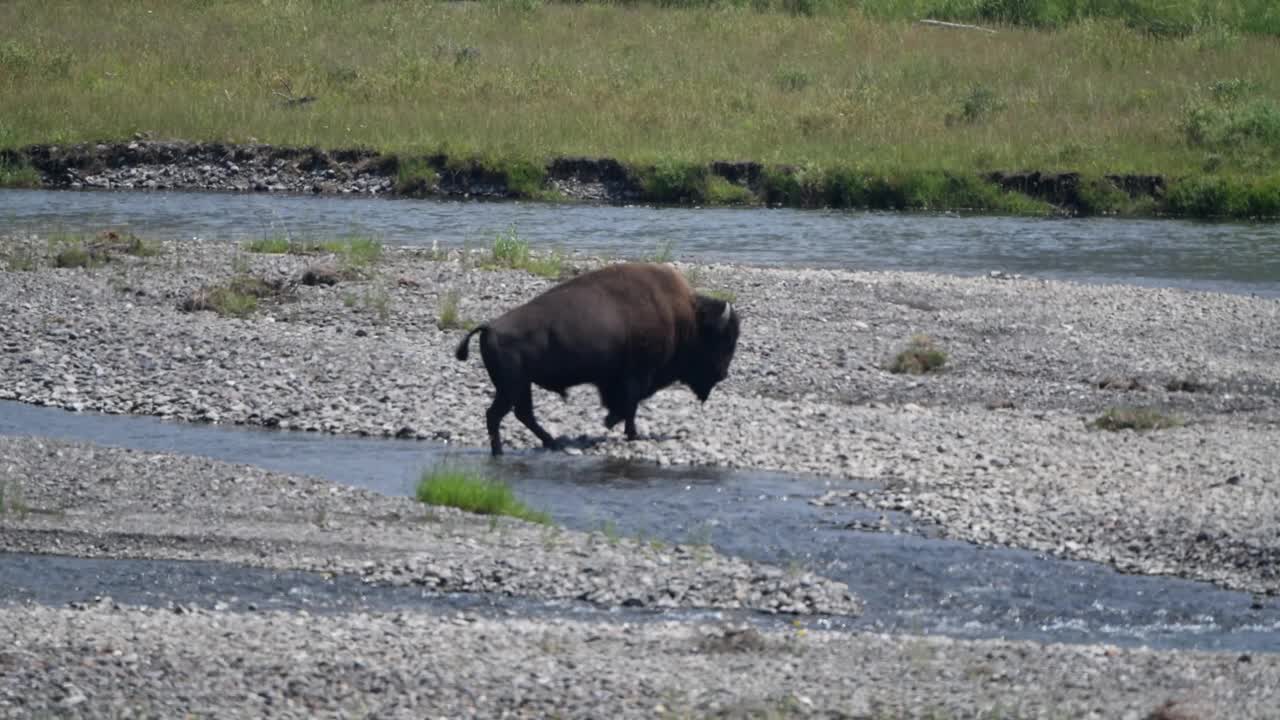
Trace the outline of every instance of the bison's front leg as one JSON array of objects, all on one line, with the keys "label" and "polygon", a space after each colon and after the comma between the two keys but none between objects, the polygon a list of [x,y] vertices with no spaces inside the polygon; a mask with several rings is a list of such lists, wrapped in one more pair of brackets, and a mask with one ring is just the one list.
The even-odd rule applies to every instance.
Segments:
[{"label": "bison's front leg", "polygon": [[560,443],[540,426],[533,413],[531,385],[526,384],[518,396],[515,403],[515,413],[517,418],[531,431],[537,436],[545,448],[552,450],[560,450]]}]

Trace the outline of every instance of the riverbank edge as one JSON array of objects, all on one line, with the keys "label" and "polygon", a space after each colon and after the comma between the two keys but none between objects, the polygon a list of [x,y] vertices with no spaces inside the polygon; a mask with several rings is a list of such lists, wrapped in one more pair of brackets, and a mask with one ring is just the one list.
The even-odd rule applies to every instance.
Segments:
[{"label": "riverbank edge", "polygon": [[1009,171],[881,170],[739,161],[627,163],[611,158],[555,157],[542,164],[528,159],[386,152],[362,147],[335,149],[213,142],[157,141],[142,137],[130,141],[36,145],[0,150],[0,186],[57,189],[128,189],[365,194],[418,198],[510,199],[658,204],[888,210],[972,211],[1005,214],[1081,216],[1106,215],[1220,218],[1280,218],[1280,177],[1230,178],[1210,175],[1179,178],[1141,174],[1088,175],[1080,172]]}]

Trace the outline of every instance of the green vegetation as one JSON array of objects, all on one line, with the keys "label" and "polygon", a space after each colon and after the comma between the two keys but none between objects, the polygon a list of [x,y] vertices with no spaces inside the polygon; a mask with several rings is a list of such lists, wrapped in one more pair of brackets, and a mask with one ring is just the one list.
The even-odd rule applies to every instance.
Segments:
[{"label": "green vegetation", "polygon": [[[118,255],[129,255],[137,257],[149,257],[161,253],[160,247],[130,233],[122,235],[113,231],[104,231],[93,237],[78,235],[53,235],[48,240],[52,266],[59,268],[94,268],[109,262]],[[35,269],[34,258],[27,258],[33,264],[27,269]]]},{"label": "green vegetation", "polygon": [[[1001,189],[986,177],[992,171],[1078,172],[1093,180],[1084,190],[1086,211],[1248,216],[1280,216],[1280,52],[1280,6],[1271,0],[643,0],[619,4],[512,0],[484,2],[209,2],[51,3],[9,0],[0,7],[0,147],[129,139],[141,130],[159,137],[338,148],[368,147],[395,154],[396,188],[407,194],[429,192],[450,172],[502,183],[523,197],[547,197],[546,161],[565,156],[613,157],[631,167],[646,201],[659,202],[972,210],[1021,214],[1048,212],[1046,204]],[[1136,205],[1102,178],[1125,173],[1160,175],[1169,181],[1164,199]],[[763,164],[758,179],[731,181],[711,171],[712,160],[747,159]],[[990,25],[997,33],[942,29],[913,22],[926,17]],[[0,166],[0,183],[29,184],[36,176],[28,166]]]},{"label": "green vegetation", "polygon": [[1109,408],[1102,415],[1091,422],[1090,426],[1103,430],[1116,431],[1126,429],[1141,430],[1152,430],[1178,427],[1184,424],[1182,419],[1173,415],[1168,415],[1154,409],[1146,408]]},{"label": "green vegetation", "polygon": [[510,487],[503,483],[485,476],[478,471],[446,466],[438,466],[423,473],[416,492],[417,499],[425,504],[449,506],[476,513],[494,515],[505,515],[541,524],[551,524],[551,519],[547,514],[530,509],[516,498]]},{"label": "green vegetation", "polygon": [[372,314],[376,323],[385,325],[390,319],[391,313],[391,295],[384,287],[367,287],[360,293],[350,292],[344,293],[342,298],[345,307],[352,308],[357,308],[364,312]]},{"label": "green vegetation", "polygon": [[382,257],[383,247],[380,241],[375,238],[356,235],[341,239],[320,241],[312,240],[299,240],[283,236],[275,236],[253,239],[243,243],[241,248],[250,253],[303,255],[330,254],[335,255],[339,262],[338,274],[343,277],[349,279],[365,275],[369,267],[374,264]]},{"label": "green vegetation", "polygon": [[37,270],[39,266],[40,254],[28,244],[16,244],[3,248],[4,266],[6,271],[13,272],[29,272]]},{"label": "green vegetation", "polygon": [[893,373],[922,374],[941,369],[947,360],[946,353],[935,346],[931,338],[926,335],[916,335],[910,342],[907,347],[895,356],[888,369]]},{"label": "green vegetation", "polygon": [[437,323],[437,327],[442,330],[455,329],[472,330],[476,325],[476,321],[462,319],[459,314],[460,293],[455,289],[451,289],[444,294],[441,299]]},{"label": "green vegetation", "polygon": [[285,283],[269,281],[243,272],[235,275],[222,284],[204,287],[198,290],[179,304],[179,309],[189,312],[208,310],[225,317],[244,318],[248,317],[258,310],[260,299],[280,299],[289,294],[289,288]]},{"label": "green vegetation", "polygon": [[555,250],[545,255],[535,255],[527,241],[519,237],[515,227],[511,226],[505,231],[499,233],[494,240],[489,258],[481,263],[481,268],[492,269],[514,269],[523,270],[532,274],[551,279],[559,279],[565,271],[565,258],[563,252]]},{"label": "green vegetation", "polygon": [[12,163],[0,158],[0,188],[35,188],[40,186],[40,174],[27,163]]},{"label": "green vegetation", "polygon": [[700,290],[699,292],[703,295],[729,303],[736,303],[737,298],[735,293],[729,290],[712,288]]},{"label": "green vegetation", "polygon": [[12,513],[21,516],[25,516],[29,510],[22,493],[22,486],[17,482],[2,481],[0,485],[0,515]]}]

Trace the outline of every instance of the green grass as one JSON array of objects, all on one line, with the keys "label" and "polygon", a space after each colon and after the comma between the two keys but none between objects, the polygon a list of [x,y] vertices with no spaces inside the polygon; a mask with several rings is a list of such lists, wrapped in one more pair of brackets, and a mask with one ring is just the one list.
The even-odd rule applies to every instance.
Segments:
[{"label": "green grass", "polygon": [[541,524],[551,524],[551,519],[547,514],[531,509],[517,499],[509,486],[485,476],[477,471],[444,466],[438,466],[423,473],[416,491],[417,500],[426,504],[449,506],[475,513],[493,515],[505,515]]},{"label": "green grass", "polygon": [[699,290],[700,294],[732,304],[738,300],[735,292],[724,289],[710,288],[708,289]]},{"label": "green grass", "polygon": [[0,481],[0,515],[12,513],[24,517],[29,511],[22,492],[22,486],[17,482]]},{"label": "green grass", "polygon": [[1109,408],[1100,416],[1091,422],[1090,426],[1101,430],[1115,431],[1130,429],[1141,431],[1179,427],[1184,424],[1182,419],[1174,415],[1166,414],[1152,408],[1140,408],[1121,407],[1117,408]]},{"label": "green grass", "polygon": [[258,310],[261,300],[268,299],[277,300],[286,296],[289,291],[285,284],[272,282],[241,271],[223,283],[201,288],[180,303],[179,308],[187,312],[212,311],[223,317],[246,318],[252,315]]},{"label": "green grass", "polygon": [[3,248],[4,267],[7,272],[29,272],[37,270],[40,264],[40,254],[31,246],[23,244]]},{"label": "green grass", "polygon": [[534,254],[528,242],[519,236],[516,227],[512,226],[496,235],[489,257],[480,263],[481,268],[492,269],[514,269],[526,271],[532,274],[551,279],[559,279],[565,271],[565,257],[562,251],[554,250],[546,254]]},{"label": "green grass", "polygon": [[0,160],[0,188],[36,188],[40,186],[41,180],[39,172],[26,163],[14,163]]},{"label": "green grass", "polygon": [[[129,138],[143,130],[160,137],[337,148],[368,147],[418,158],[438,153],[483,166],[529,197],[542,192],[545,160],[560,156],[614,157],[637,168],[647,199],[657,202],[777,202],[894,208],[968,208],[998,212],[1043,213],[1045,206],[1000,192],[980,177],[989,169],[1162,174],[1175,180],[1171,203],[1151,211],[1203,213],[1273,211],[1279,182],[1274,98],[1280,97],[1280,6],[1270,0],[691,0],[607,4],[488,2],[258,2],[180,3],[11,0],[0,7],[0,148]],[[727,159],[760,161],[768,168],[763,188],[752,192],[708,172],[708,162]],[[940,30],[912,22],[926,16],[992,24],[998,34]],[[397,184],[427,186],[439,178],[431,164],[406,162],[398,169]],[[316,101],[289,107],[280,101],[281,88]]]},{"label": "green grass", "polygon": [[437,327],[442,330],[456,329],[471,330],[477,325],[475,321],[461,318],[459,313],[460,293],[455,289],[451,289],[442,296],[438,313]]},{"label": "green grass", "polygon": [[274,236],[252,239],[244,242],[241,246],[246,252],[265,254],[283,254],[302,255],[331,254],[337,256],[339,267],[339,274],[349,279],[365,275],[370,267],[380,260],[383,254],[383,247],[381,242],[375,238],[356,235],[344,238],[331,240],[301,240],[283,236]]},{"label": "green grass", "polygon": [[923,374],[939,370],[945,365],[947,357],[945,352],[936,347],[932,339],[925,335],[917,335],[909,342],[908,346],[894,357],[888,368],[890,372],[902,374]]}]

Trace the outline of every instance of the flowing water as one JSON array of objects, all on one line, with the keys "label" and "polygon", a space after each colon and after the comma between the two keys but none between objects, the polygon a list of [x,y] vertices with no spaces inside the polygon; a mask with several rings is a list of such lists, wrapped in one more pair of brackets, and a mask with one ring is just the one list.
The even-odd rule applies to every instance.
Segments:
[{"label": "flowing water", "polygon": [[[830,488],[828,481],[808,477],[708,468],[678,468],[530,451],[492,460],[484,450],[457,450],[434,442],[350,437],[168,422],[152,418],[70,412],[0,401],[0,434],[33,434],[149,450],[203,455],[287,472],[306,473],[391,494],[410,495],[422,470],[441,460],[477,464],[508,480],[520,498],[569,528],[675,542],[707,542],[724,553],[789,567],[799,566],[847,583],[867,604],[862,617],[823,620],[829,627],[1066,642],[1102,642],[1159,647],[1271,651],[1280,650],[1280,606],[1255,607],[1251,595],[1182,579],[1124,575],[1098,564],[1062,560],[1029,551],[983,548],[908,532],[868,532],[852,529],[881,515],[865,509],[817,507],[807,502]],[[93,583],[46,580],[31,559],[0,558],[8,590],[0,590],[0,599],[41,598],[86,601],[95,595],[175,597],[172,583],[154,581],[140,590],[138,578],[161,578],[166,574],[142,561],[63,561],[63,576],[78,569],[93,573]],[[266,607],[292,601],[278,599],[289,587],[325,606],[357,602],[376,607],[428,602],[479,607],[496,601],[415,596],[407,590],[359,588],[360,596],[346,601],[342,586],[307,578],[306,573],[262,575],[265,571],[215,567],[191,572],[229,579],[226,589],[213,580],[195,583],[197,597],[235,598]],[[909,518],[889,515],[889,526],[909,531]]]},{"label": "flowing water", "polygon": [[647,257],[669,242],[677,258],[703,261],[979,274],[995,271],[1086,282],[1122,283],[1280,296],[1280,224],[1218,223],[1166,220],[1060,219],[750,208],[666,208],[565,204],[423,200],[322,196],[173,192],[95,192],[0,190],[0,233],[93,232],[110,226],[153,238],[254,238],[288,234],[300,238],[332,237],[344,233],[366,233],[393,244],[484,247],[509,226],[536,247],[556,247],[605,255]]}]

